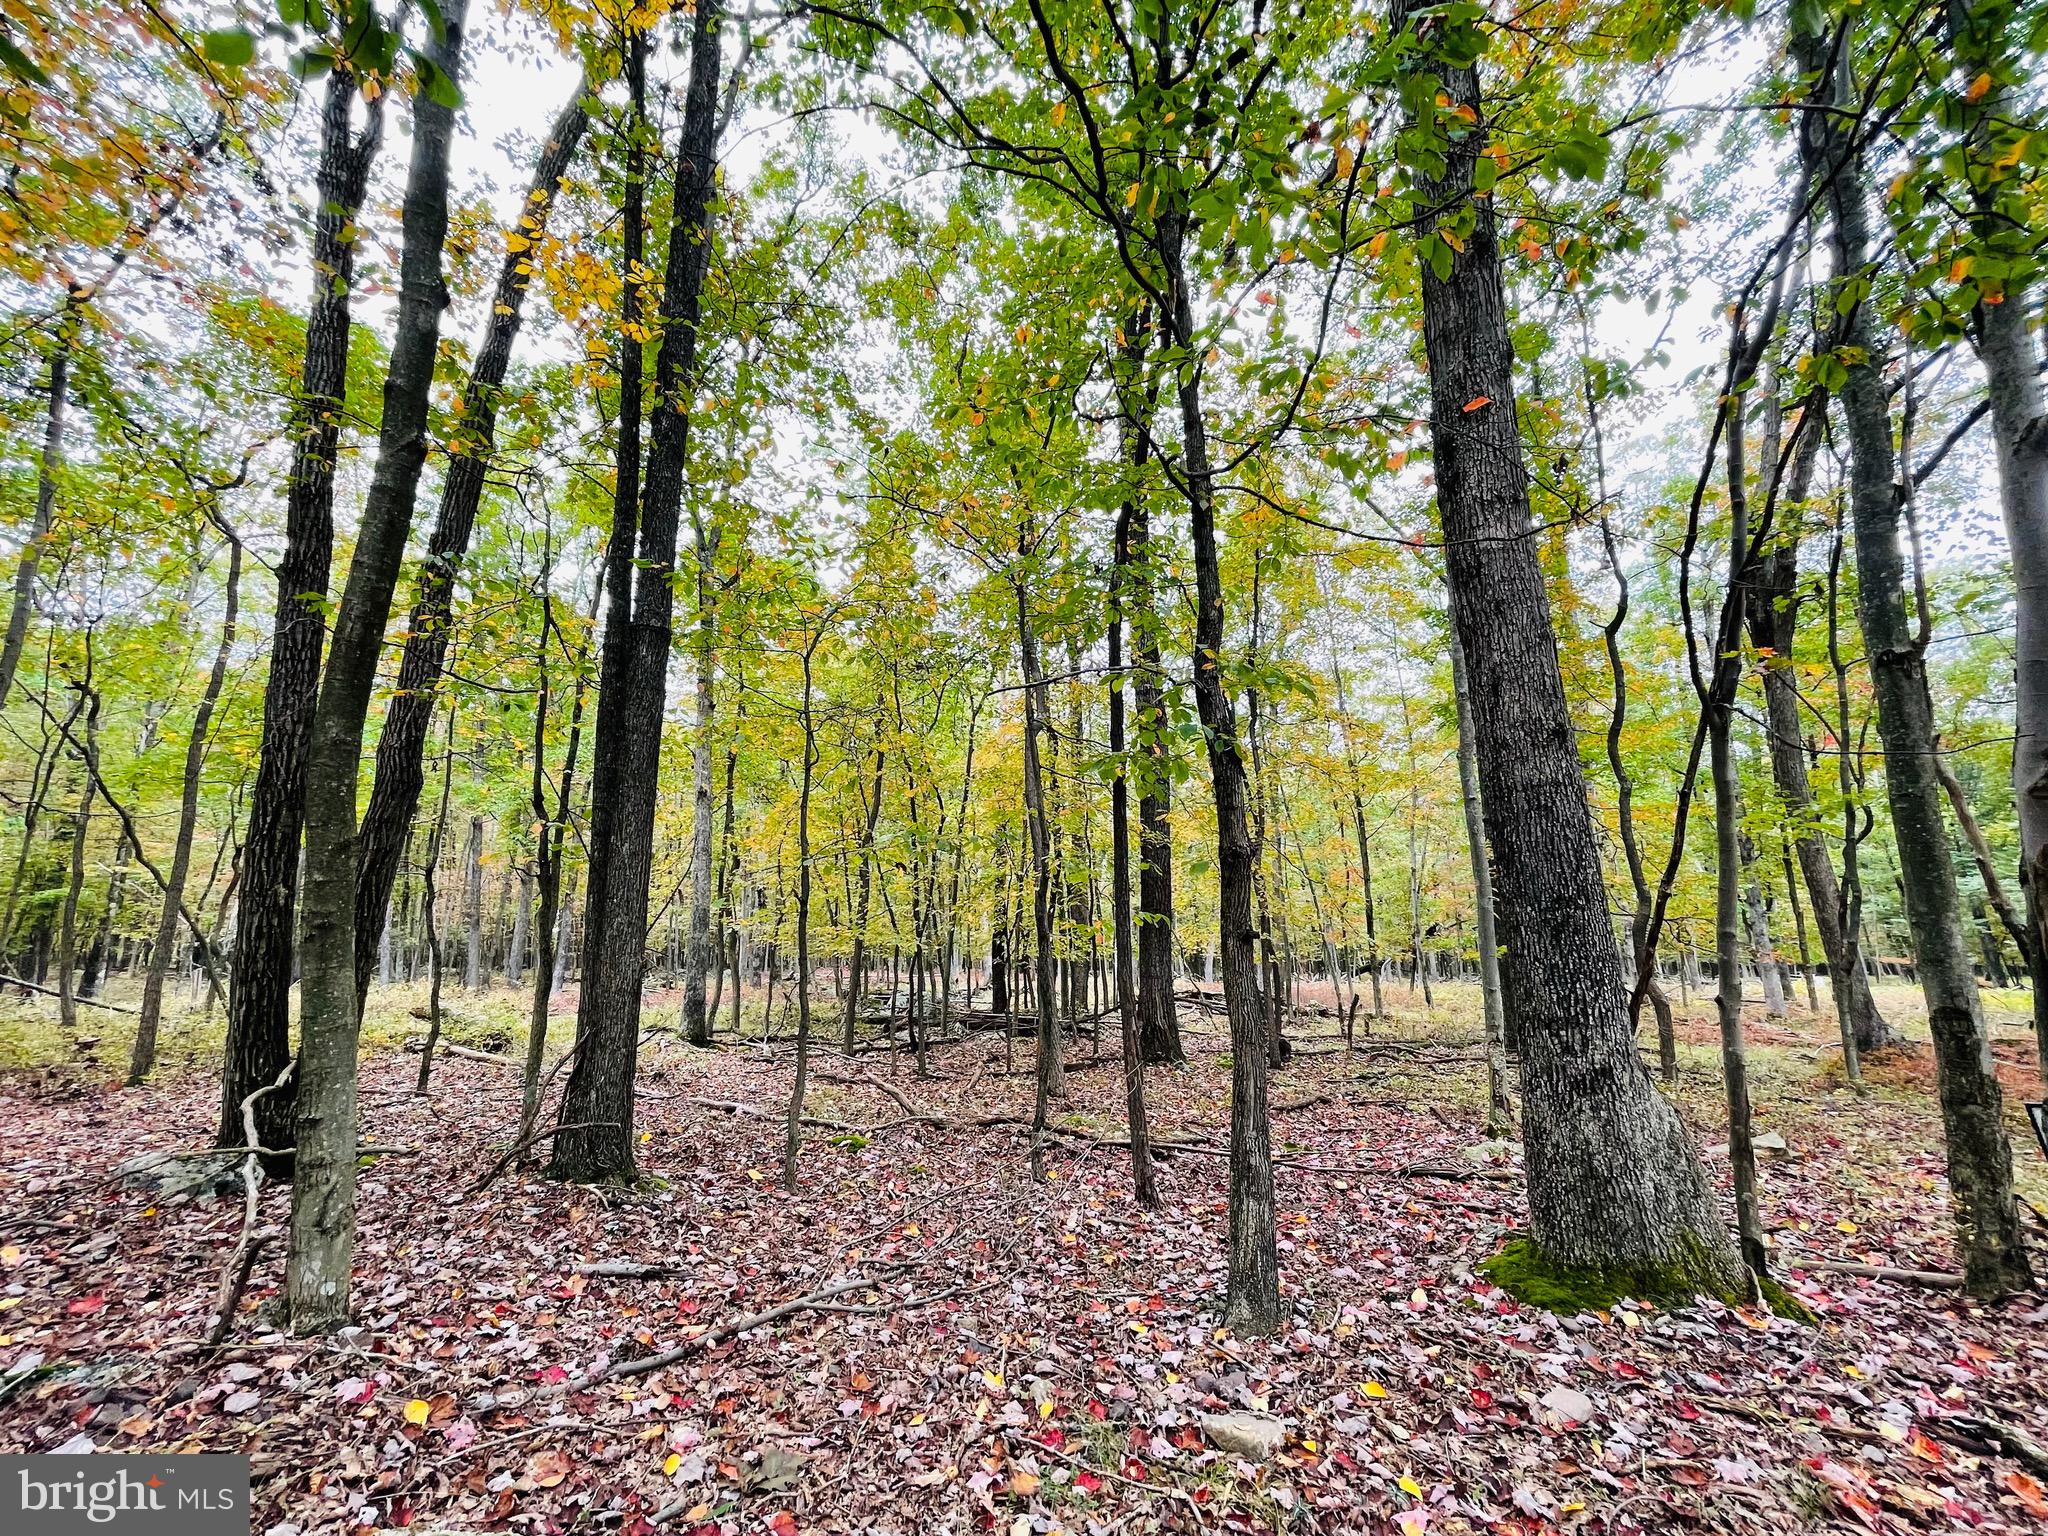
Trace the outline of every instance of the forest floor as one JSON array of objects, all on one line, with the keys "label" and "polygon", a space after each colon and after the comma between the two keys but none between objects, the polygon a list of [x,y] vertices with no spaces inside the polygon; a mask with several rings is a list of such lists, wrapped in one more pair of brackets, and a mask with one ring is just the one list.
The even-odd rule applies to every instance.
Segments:
[{"label": "forest floor", "polygon": [[[207,1045],[190,1037],[153,1087],[118,1089],[122,1015],[96,1015],[93,1046],[57,1040],[40,1003],[0,1021],[0,1451],[202,1449],[254,1456],[257,1531],[724,1532],[1498,1532],[2043,1530],[2048,1476],[2006,1453],[2048,1444],[2048,1307],[2040,1295],[1982,1309],[1949,1290],[1816,1269],[1821,1259],[1944,1272],[1954,1265],[1928,1049],[1871,1063],[1867,1093],[1845,1089],[1825,1017],[1753,1026],[1756,1119],[1789,1149],[1761,1173],[1781,1277],[1819,1317],[1814,1327],[1711,1305],[1674,1313],[1633,1305],[1567,1320],[1517,1307],[1473,1272],[1525,1218],[1516,1169],[1475,1162],[1483,1094],[1470,989],[1445,988],[1431,1017],[1394,987],[1392,1017],[1350,1054],[1313,1019],[1273,1090],[1286,1331],[1256,1342],[1220,1332],[1228,1071],[1221,1020],[1189,1010],[1190,1068],[1149,1074],[1155,1136],[1192,1145],[1160,1166],[1163,1211],[1135,1207],[1124,1153],[1084,1137],[1122,1134],[1119,1073],[1077,1042],[1057,1153],[1034,1183],[1017,1127],[922,1124],[903,1105],[956,1121],[1031,1108],[1027,1049],[984,1034],[934,1048],[929,1079],[904,1057],[817,1050],[812,1115],[872,1131],[811,1130],[794,1196],[778,1185],[788,1046],[694,1052],[657,1036],[642,1056],[638,1188],[604,1193],[513,1171],[477,1192],[517,1117],[516,1069],[449,1057],[416,1097],[404,992],[380,1000],[362,1072],[366,1143],[401,1148],[363,1171],[356,1330],[315,1342],[271,1330],[279,1255],[264,1253],[225,1349],[201,1345],[243,1213],[240,1195],[182,1196],[117,1171],[140,1154],[202,1147],[216,1116]],[[1723,1140],[1710,1002],[1694,999],[1678,1098],[1704,1145]],[[2016,1109],[2033,1088],[2023,1013],[1995,1014],[2024,1191],[2048,1209],[2048,1176]],[[1252,1408],[1285,1420],[1286,1443],[1262,1463],[1217,1450],[1201,1417]],[[515,1012],[510,993],[452,1000],[472,1044]],[[608,1365],[674,1349],[675,1365],[590,1384]],[[725,1325],[809,1296],[814,1304],[735,1335]],[[629,1263],[673,1268],[632,1279],[578,1268]],[[287,1194],[266,1188],[261,1220],[282,1225]],[[1912,993],[1887,988],[1887,1011],[1911,1024]]]}]

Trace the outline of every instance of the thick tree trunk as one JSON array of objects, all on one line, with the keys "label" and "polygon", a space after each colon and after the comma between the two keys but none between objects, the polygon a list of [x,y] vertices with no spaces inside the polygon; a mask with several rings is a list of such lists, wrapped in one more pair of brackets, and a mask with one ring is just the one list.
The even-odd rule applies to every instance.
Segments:
[{"label": "thick tree trunk", "polygon": [[314,278],[300,382],[292,413],[294,456],[287,483],[286,549],[276,568],[277,594],[258,768],[243,845],[217,1145],[231,1147],[246,1143],[241,1103],[262,1088],[254,1116],[260,1146],[290,1146],[298,1080],[272,1090],[291,1058],[289,1016],[301,834],[305,812],[308,760],[319,688],[332,545],[334,477],[347,374],[358,216],[380,138],[384,95],[369,103],[367,124],[359,137],[351,132],[351,109],[361,84],[348,69],[334,69],[325,88],[312,253]]},{"label": "thick tree trunk", "polygon": [[145,975],[136,1037],[131,1054],[128,1086],[138,1086],[153,1071],[165,983],[177,948],[182,899],[188,879],[211,723],[223,688],[231,652],[237,637],[243,552],[240,539],[229,533],[229,561],[222,628],[201,700],[194,714],[184,765],[178,823],[156,936]]},{"label": "thick tree trunk", "polygon": [[[421,91],[413,102],[413,143],[403,208],[398,315],[384,391],[378,450],[321,684],[309,740],[304,802],[306,857],[301,942],[301,1035],[294,1125],[296,1157],[286,1273],[286,1300],[292,1328],[300,1334],[329,1332],[348,1322],[354,1241],[358,1127],[357,1062],[360,1023],[356,979],[357,790],[365,719],[427,451],[427,419],[441,317],[449,299],[441,277],[455,111]],[[440,33],[429,43],[429,55],[453,80],[460,74],[467,0],[444,0]]]},{"label": "thick tree trunk", "polygon": [[1474,881],[1478,956],[1482,992],[1488,1088],[1487,1134],[1491,1137],[1511,1135],[1514,1124],[1506,1061],[1506,1021],[1500,970],[1494,895],[1479,781],[1468,669],[1461,643],[1453,632],[1450,648],[1458,730],[1458,761],[1470,861]]},{"label": "thick tree trunk", "polygon": [[[713,235],[709,209],[714,183],[722,9],[720,0],[700,0],[693,22],[690,75],[678,148],[647,468],[640,513],[637,550],[611,594],[615,610],[632,605],[607,633],[595,758],[612,777],[607,787],[613,805],[607,847],[592,849],[586,957],[578,1020],[578,1051],[561,1109],[562,1132],[555,1139],[550,1175],[571,1181],[628,1180],[634,1175],[634,1095],[652,842],[673,608],[672,584],[697,365],[701,299]],[[629,396],[621,417],[638,403]]]},{"label": "thick tree trunk", "polygon": [[480,349],[464,389],[455,436],[461,449],[451,452],[436,519],[417,578],[398,675],[378,741],[375,774],[361,824],[356,916],[358,993],[365,992],[375,960],[373,943],[381,930],[424,781],[423,754],[449,645],[457,572],[468,547],[494,451],[498,411],[532,273],[559,185],[573,164],[588,122],[581,82],[576,95],[553,122],[508,239]]},{"label": "thick tree trunk", "polygon": [[[1461,250],[1452,248],[1446,277],[1423,263],[1424,336],[1431,376],[1432,433],[1454,619],[1468,662],[1488,842],[1493,852],[1506,999],[1520,1039],[1532,1243],[1545,1260],[1569,1266],[1654,1272],[1673,1283],[1733,1297],[1747,1292],[1738,1256],[1727,1239],[1708,1180],[1685,1128],[1637,1059],[1632,1022],[1536,545],[1515,405],[1513,365],[1493,208],[1472,195],[1472,166],[1487,137],[1483,114],[1471,126],[1438,114],[1436,131],[1450,134],[1443,174],[1422,179],[1416,202],[1439,218],[1471,217]],[[1482,113],[1475,67],[1434,59],[1452,107]]]},{"label": "thick tree trunk", "polygon": [[[1960,1253],[1970,1294],[1988,1298],[2026,1287],[2032,1280],[2012,1193],[2012,1156],[2003,1125],[2003,1099],[1979,1007],[1933,758],[1937,747],[1923,646],[1908,608],[1893,435],[1868,300],[1855,304],[1840,321],[1838,343],[1853,358],[1839,393],[1850,458],[1849,510],[1855,533],[1857,608],[1877,704],[1887,795],[1919,978],[1934,1042]],[[1825,183],[1833,221],[1834,276],[1839,283],[1864,277],[1871,247],[1865,163],[1832,110],[1805,113],[1802,146],[1812,172]],[[1853,104],[1845,66],[1826,40],[1795,32],[1793,49],[1802,68],[1817,77],[1816,96],[1836,108]]]}]

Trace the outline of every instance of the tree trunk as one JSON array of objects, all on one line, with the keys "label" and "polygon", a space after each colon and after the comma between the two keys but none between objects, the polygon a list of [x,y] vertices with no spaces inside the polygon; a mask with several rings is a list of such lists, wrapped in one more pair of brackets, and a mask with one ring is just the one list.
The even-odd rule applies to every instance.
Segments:
[{"label": "tree trunk", "polygon": [[[1544,1260],[1573,1267],[1657,1273],[1669,1283],[1735,1297],[1747,1290],[1696,1151],[1675,1111],[1658,1093],[1636,1055],[1633,1028],[1536,544],[1514,399],[1513,364],[1492,204],[1472,196],[1472,173],[1486,130],[1439,117],[1436,132],[1450,132],[1444,172],[1421,180],[1416,204],[1471,223],[1442,276],[1423,262],[1424,336],[1431,377],[1431,424],[1454,619],[1468,662],[1488,842],[1493,852],[1507,1014],[1515,1019],[1520,1041],[1531,1238]],[[1476,67],[1438,56],[1443,91],[1456,110],[1481,111]]]},{"label": "tree trunk", "polygon": [[53,332],[46,387],[45,430],[37,465],[37,485],[32,521],[19,556],[8,623],[0,650],[0,709],[6,704],[21,659],[33,607],[40,562],[54,524],[58,476],[64,458],[71,368],[90,290],[74,279],[68,283],[66,298]]},{"label": "tree trunk", "polygon": [[[1129,495],[1116,527],[1108,616],[1108,749],[1114,765],[1111,793],[1112,910],[1115,981],[1127,1117],[1135,1196],[1141,1208],[1156,1209],[1159,1203],[1151,1157],[1144,1073],[1145,1063],[1138,1019],[1138,987],[1133,939],[1123,657],[1123,608],[1131,560],[1131,526],[1136,500],[1144,494],[1142,478]],[[1125,457],[1136,476],[1142,476],[1150,438],[1126,420],[1121,429]],[[1129,355],[1126,369],[1135,373],[1139,358]],[[1126,414],[1136,390],[1126,387]]]},{"label": "tree trunk", "polygon": [[482,934],[484,817],[472,815],[464,857],[464,907],[466,947],[464,977],[464,989],[471,992],[482,990],[485,984],[485,972]]},{"label": "tree trunk", "polygon": [[707,986],[712,957],[711,933],[713,824],[711,737],[714,721],[715,616],[711,595],[715,581],[712,567],[718,542],[715,532],[707,535],[700,514],[693,508],[692,517],[695,527],[696,657],[695,701],[696,727],[692,745],[692,833],[690,867],[691,900],[682,1009],[682,1036],[690,1045],[709,1046],[712,1042],[711,1021],[707,1007]]},{"label": "tree trunk", "polygon": [[1186,1059],[1173,997],[1173,953],[1174,933],[1171,814],[1171,781],[1167,774],[1165,696],[1155,599],[1155,578],[1147,500],[1141,493],[1132,502],[1129,539],[1130,625],[1134,659],[1133,696],[1138,751],[1138,796],[1137,1021],[1144,1062],[1157,1065],[1181,1064]]},{"label": "tree trunk", "polygon": [[[2012,1192],[2012,1156],[2003,1125],[2003,1100],[1979,1007],[1933,760],[1936,742],[1923,646],[1908,610],[1893,436],[1869,302],[1855,304],[1839,323],[1839,343],[1851,361],[1839,393],[1849,450],[1849,508],[1856,536],[1857,612],[1870,665],[1884,750],[1886,789],[1920,978],[1934,1044],[1960,1250],[1969,1292],[1982,1298],[2006,1294],[2032,1283]],[[1802,145],[1810,170],[1828,186],[1835,278],[1842,284],[1866,275],[1870,246],[1865,169],[1861,154],[1831,110],[1806,113]],[[1817,76],[1818,98],[1838,109],[1853,103],[1845,66],[1823,39],[1795,32],[1794,51],[1803,69]]]},{"label": "tree trunk", "polygon": [[1224,993],[1231,1033],[1232,1079],[1229,1197],[1228,1325],[1243,1334],[1260,1335],[1279,1327],[1281,1317],[1265,1041],[1259,1007],[1251,904],[1253,854],[1246,821],[1246,781],[1231,698],[1221,671],[1225,629],[1225,609],[1215,517],[1215,493],[1201,393],[1202,379],[1184,248],[1188,227],[1187,215],[1175,207],[1160,219],[1154,231],[1170,306],[1165,319],[1169,344],[1179,355],[1176,378],[1182,441],[1182,489],[1189,508],[1196,581],[1193,671],[1197,713],[1204,729],[1217,822],[1219,925]]},{"label": "tree trunk", "polygon": [[[1793,846],[1826,962],[1836,1011],[1853,1032],[1859,1055],[1897,1044],[1900,1037],[1877,1008],[1866,977],[1851,958],[1842,920],[1843,901],[1832,858],[1817,818],[1809,776],[1803,712],[1793,663],[1799,604],[1798,539],[1789,532],[1761,559],[1757,578],[1747,591],[1747,617],[1751,638],[1761,656],[1767,739],[1773,780],[1794,832]],[[1793,451],[1780,501],[1794,507],[1805,501],[1821,439],[1819,432],[1806,432]],[[1812,402],[1808,410],[1824,409],[1824,403]]]},{"label": "tree trunk", "polygon": [[[348,1322],[354,1241],[358,1127],[357,1064],[360,1022],[356,978],[357,789],[365,719],[427,451],[428,409],[442,313],[449,301],[441,271],[448,216],[448,169],[456,112],[421,90],[413,102],[413,143],[403,208],[396,331],[385,381],[378,448],[309,735],[304,801],[306,856],[301,942],[301,1035],[294,1126],[295,1161],[285,1294],[292,1328],[300,1334],[329,1332]],[[441,25],[428,53],[452,81],[459,77],[467,0],[443,0]]]},{"label": "tree trunk", "polygon": [[[371,102],[361,135],[351,134],[351,108],[361,84],[350,69],[336,67],[328,77],[323,108],[312,256],[314,280],[299,387],[292,408],[293,461],[287,483],[286,548],[276,569],[277,593],[257,774],[243,843],[217,1145],[231,1147],[246,1143],[241,1103],[262,1088],[254,1113],[259,1145],[275,1149],[291,1145],[297,1080],[273,1089],[291,1056],[289,1015],[300,848],[330,575],[335,464],[345,400],[358,217],[381,134],[384,95]],[[282,1172],[290,1160],[277,1158],[271,1171]]]},{"label": "tree trunk", "polygon": [[223,689],[231,652],[237,637],[243,549],[239,538],[228,532],[229,560],[222,628],[204,690],[194,715],[183,770],[179,817],[156,936],[146,972],[127,1084],[138,1087],[154,1068],[164,986],[177,949],[182,898],[188,880],[211,723]]},{"label": "tree trunk", "polygon": [[72,817],[69,874],[61,911],[58,950],[58,985],[61,1025],[67,1033],[74,1032],[77,1024],[75,989],[77,954],[77,920],[85,873],[86,851],[98,773],[98,724],[102,699],[89,682],[79,685],[86,697],[84,744],[81,751],[83,782],[79,804]]},{"label": "tree trunk", "polygon": [[[803,671],[801,721],[804,739],[799,798],[797,924],[797,1031],[793,1079],[786,1121],[782,1185],[787,1192],[796,1189],[798,1154],[801,1142],[801,1121],[806,1090],[810,1028],[810,963],[809,926],[812,884],[809,825],[811,793],[818,755],[813,709],[813,663],[816,646],[823,637],[822,629],[817,637],[807,642],[802,656]],[[708,816],[708,795],[704,809]]]},{"label": "tree trunk", "polygon": [[867,793],[863,826],[857,851],[858,871],[850,957],[850,974],[843,1021],[843,1053],[850,1057],[855,1053],[857,1024],[865,987],[867,962],[866,941],[873,882],[873,843],[881,805],[885,757],[883,747],[878,743],[875,750],[872,784]]},{"label": "tree trunk", "polygon": [[673,608],[672,583],[697,364],[701,299],[713,235],[709,209],[714,183],[722,8],[720,0],[700,0],[693,23],[690,76],[678,149],[648,458],[638,526],[638,549],[611,595],[615,609],[632,602],[629,616],[608,621],[595,759],[610,774],[611,826],[606,846],[592,845],[584,975],[579,1009],[577,1057],[561,1107],[562,1132],[555,1139],[550,1176],[570,1181],[629,1180],[633,1175],[633,1082],[636,1067],[652,842]]},{"label": "tree trunk", "polygon": [[358,993],[364,993],[375,958],[371,945],[382,927],[424,781],[423,755],[450,640],[456,577],[469,543],[494,452],[498,412],[536,258],[560,184],[572,166],[587,126],[586,85],[580,82],[575,96],[554,120],[508,240],[482,342],[461,397],[461,410],[435,522],[416,581],[398,674],[378,743],[374,779],[362,819],[356,911]]},{"label": "tree trunk", "polygon": [[1461,643],[1453,632],[1450,647],[1458,730],[1458,762],[1470,860],[1475,886],[1477,944],[1483,1007],[1488,1087],[1487,1134],[1496,1138],[1512,1134],[1513,1114],[1506,1062],[1506,1023],[1500,972],[1494,896],[1479,782],[1468,670]]},{"label": "tree trunk", "polygon": [[2027,64],[2012,56],[2011,12],[2002,6],[1954,0],[1947,8],[1951,42],[1966,78],[1988,82],[1990,89],[1960,103],[1970,156],[1970,175],[1977,197],[1972,233],[2000,257],[2007,276],[1995,300],[1988,289],[1974,311],[1976,352],[1985,374],[1998,467],[2000,499],[2015,583],[2015,727],[2013,782],[2020,838],[2020,877],[2031,937],[2020,948],[2031,974],[2038,1077],[2048,1087],[2048,398],[2030,325],[2040,280],[2017,276],[2031,272],[2037,237],[2024,210],[2017,222],[2011,215],[2030,182],[2021,155],[2029,118],[2015,107],[2010,79],[2026,79]]},{"label": "tree trunk", "polygon": [[1013,576],[1024,696],[1023,793],[1025,801],[1033,881],[1034,963],[1037,1017],[1036,1087],[1031,1156],[1034,1175],[1043,1177],[1044,1133],[1049,1123],[1049,1103],[1064,1096],[1065,1087],[1054,971],[1053,940],[1054,927],[1052,847],[1039,746],[1040,734],[1046,731],[1047,687],[1039,662],[1036,634],[1028,600],[1026,579],[1021,574]]},{"label": "tree trunk", "polygon": [[454,741],[457,712],[452,702],[448,714],[447,736],[443,764],[443,781],[437,812],[429,834],[423,867],[422,904],[429,973],[428,1030],[423,1046],[414,1092],[423,1094],[428,1090],[434,1058],[443,1022],[442,1003],[444,968],[437,909],[439,867],[446,840],[454,758]]}]

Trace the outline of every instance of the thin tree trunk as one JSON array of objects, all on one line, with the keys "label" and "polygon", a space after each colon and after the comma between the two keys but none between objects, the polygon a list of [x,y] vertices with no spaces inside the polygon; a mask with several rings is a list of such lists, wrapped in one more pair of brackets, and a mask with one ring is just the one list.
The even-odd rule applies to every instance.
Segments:
[{"label": "thin tree trunk", "polygon": [[447,737],[444,749],[443,780],[436,816],[430,831],[423,866],[422,905],[429,974],[428,1031],[424,1042],[415,1090],[419,1095],[427,1092],[443,1019],[442,1000],[444,968],[437,907],[439,869],[446,836],[455,752],[454,745],[457,710],[451,702],[448,714]]},{"label": "thin tree trunk", "polygon": [[866,794],[864,822],[856,855],[858,862],[857,890],[853,914],[849,980],[843,1020],[843,1051],[849,1058],[855,1053],[857,1024],[865,987],[867,963],[866,940],[873,881],[873,843],[881,806],[885,757],[883,746],[878,743],[875,749],[872,783]]},{"label": "thin tree trunk", "polygon": [[813,664],[816,646],[823,638],[822,626],[818,636],[806,644],[802,656],[803,671],[801,717],[804,741],[799,794],[797,908],[797,1030],[793,1080],[786,1121],[783,1178],[783,1189],[794,1193],[797,1181],[797,1162],[801,1141],[801,1120],[806,1093],[810,1028],[810,960],[809,929],[812,883],[809,828],[811,793],[818,756],[813,708]]},{"label": "thin tree trunk", "polygon": [[1041,668],[1025,578],[1013,576],[1024,696],[1023,788],[1032,865],[1037,1023],[1036,1086],[1031,1155],[1034,1176],[1043,1177],[1045,1136],[1051,1102],[1063,1097],[1065,1090],[1053,955],[1053,886],[1052,848],[1038,738],[1046,731],[1047,687]]},{"label": "thin tree trunk", "polygon": [[485,980],[482,934],[484,817],[472,815],[464,857],[464,906],[466,946],[463,988],[472,993],[483,989]]},{"label": "thin tree trunk", "polygon": [[[1167,773],[1165,697],[1155,598],[1155,558],[1152,551],[1147,497],[1141,492],[1133,497],[1129,522],[1129,578],[1131,646],[1136,664],[1132,682],[1137,758],[1138,823],[1137,988],[1137,1025],[1144,1062],[1155,1065],[1179,1064],[1186,1060],[1174,1000],[1173,958],[1174,928],[1172,868],[1171,781]],[[1150,442],[1150,420],[1140,442]]]},{"label": "thin tree trunk", "polygon": [[202,696],[193,718],[183,772],[179,818],[160,919],[146,974],[127,1085],[139,1086],[154,1068],[164,985],[176,951],[182,898],[189,876],[210,727],[224,686],[230,654],[237,637],[243,550],[239,538],[229,532],[229,562],[222,629]]},{"label": "thin tree trunk", "polygon": [[[76,1029],[75,983],[77,955],[77,919],[85,872],[87,843],[98,774],[98,722],[102,699],[89,681],[77,685],[86,697],[84,743],[81,754],[83,785],[78,809],[73,813],[68,882],[61,910],[58,952],[58,985],[61,1025],[68,1034]],[[90,671],[90,653],[88,649],[88,678]]]}]

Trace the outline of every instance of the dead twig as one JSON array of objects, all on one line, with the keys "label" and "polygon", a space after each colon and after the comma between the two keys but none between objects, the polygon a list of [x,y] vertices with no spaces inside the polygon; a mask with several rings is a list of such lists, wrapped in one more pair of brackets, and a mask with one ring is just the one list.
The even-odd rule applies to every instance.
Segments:
[{"label": "dead twig", "polygon": [[268,1234],[258,1233],[256,1224],[259,1213],[263,1154],[255,1122],[256,1105],[265,1097],[282,1089],[295,1071],[295,1061],[288,1061],[273,1083],[256,1088],[241,1100],[240,1110],[246,1141],[241,1171],[245,1194],[244,1217],[238,1242],[223,1273],[212,1321],[204,1343],[210,1348],[222,1344],[232,1325],[233,1317]]}]

